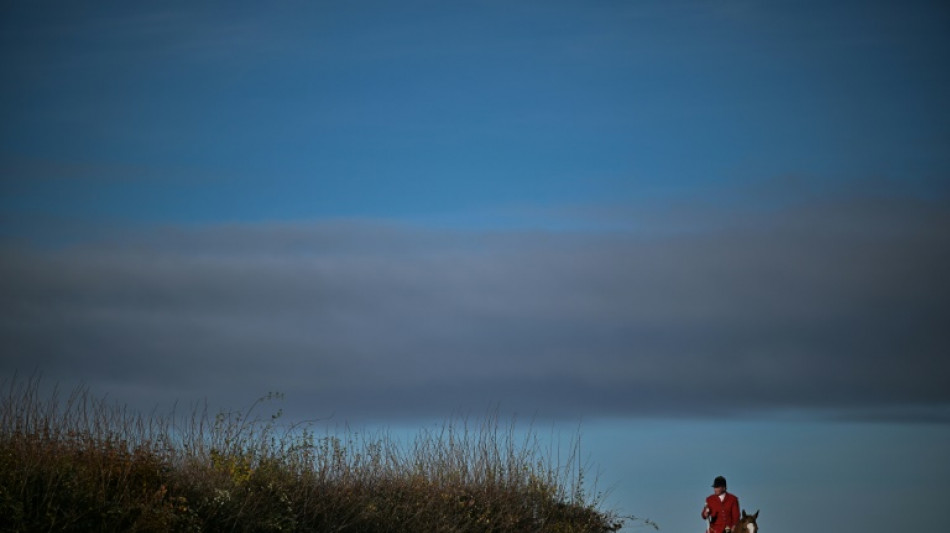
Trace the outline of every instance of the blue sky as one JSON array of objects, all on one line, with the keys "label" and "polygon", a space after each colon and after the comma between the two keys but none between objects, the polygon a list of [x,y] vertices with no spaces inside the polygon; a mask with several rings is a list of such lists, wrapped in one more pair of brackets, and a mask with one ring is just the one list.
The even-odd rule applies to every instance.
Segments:
[{"label": "blue sky", "polygon": [[[901,502],[913,527],[937,528],[949,465],[936,451],[950,443],[948,232],[950,10],[936,2],[722,2],[284,2],[266,8],[256,3],[4,2],[0,8],[0,55],[7,83],[0,85],[0,335],[5,345],[0,377],[39,370],[52,382],[78,381],[140,407],[201,397],[230,406],[275,389],[287,393],[290,413],[413,427],[461,410],[501,409],[573,426],[583,419],[594,457],[615,479],[618,506],[675,531],[701,526],[697,504],[720,472],[774,532],[798,528],[788,508],[815,507],[815,515],[866,531],[893,530],[896,517],[866,511]],[[880,491],[888,479],[899,496]],[[706,447],[729,450],[709,458]]]}]

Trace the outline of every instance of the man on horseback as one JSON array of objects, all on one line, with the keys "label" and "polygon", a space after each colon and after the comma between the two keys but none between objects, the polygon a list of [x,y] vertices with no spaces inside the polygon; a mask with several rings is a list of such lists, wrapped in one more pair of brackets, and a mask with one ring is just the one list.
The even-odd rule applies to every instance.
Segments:
[{"label": "man on horseback", "polygon": [[702,512],[702,518],[708,521],[707,533],[720,533],[731,532],[739,521],[740,517],[740,511],[738,498],[727,491],[726,479],[721,476],[717,476],[713,484],[714,493],[706,498],[705,505]]}]

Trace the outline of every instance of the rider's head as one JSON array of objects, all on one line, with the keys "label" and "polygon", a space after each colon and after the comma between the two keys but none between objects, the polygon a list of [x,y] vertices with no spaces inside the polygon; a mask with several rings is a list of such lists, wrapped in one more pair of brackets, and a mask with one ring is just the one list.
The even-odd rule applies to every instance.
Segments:
[{"label": "rider's head", "polygon": [[726,491],[727,486],[726,479],[722,476],[717,476],[714,481],[712,485],[716,494],[719,494]]}]

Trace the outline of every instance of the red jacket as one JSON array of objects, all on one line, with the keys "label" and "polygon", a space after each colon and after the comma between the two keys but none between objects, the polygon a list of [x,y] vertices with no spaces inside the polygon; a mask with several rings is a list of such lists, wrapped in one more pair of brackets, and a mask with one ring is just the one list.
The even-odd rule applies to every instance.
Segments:
[{"label": "red jacket", "polygon": [[712,533],[721,533],[727,528],[734,529],[740,518],[740,512],[738,498],[733,494],[726,492],[724,500],[721,501],[719,497],[715,494],[710,496],[706,499],[706,507],[703,511],[702,516],[705,520],[711,516],[712,520],[708,530]]}]

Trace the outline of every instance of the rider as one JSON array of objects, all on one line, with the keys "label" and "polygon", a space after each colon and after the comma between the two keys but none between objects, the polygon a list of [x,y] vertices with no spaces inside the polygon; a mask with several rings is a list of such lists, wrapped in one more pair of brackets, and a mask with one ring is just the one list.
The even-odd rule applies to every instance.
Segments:
[{"label": "rider", "polygon": [[729,532],[734,529],[740,518],[739,502],[737,497],[727,491],[726,479],[722,476],[717,476],[713,483],[714,494],[707,497],[702,513],[702,519],[710,521],[706,533],[720,533]]}]

